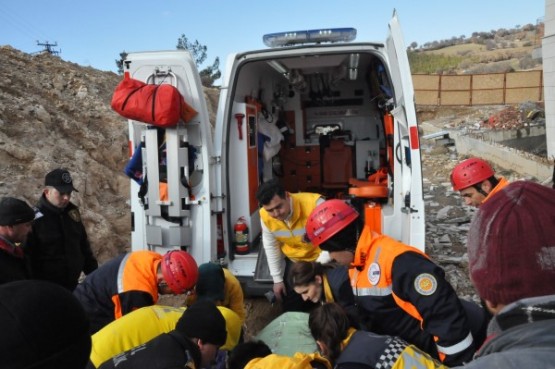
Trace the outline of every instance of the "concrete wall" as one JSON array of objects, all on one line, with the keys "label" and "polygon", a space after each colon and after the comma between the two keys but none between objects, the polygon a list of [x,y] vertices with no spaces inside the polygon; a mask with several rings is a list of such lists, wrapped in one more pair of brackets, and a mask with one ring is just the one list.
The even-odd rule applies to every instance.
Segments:
[{"label": "concrete wall", "polygon": [[507,147],[503,146],[491,141],[485,141],[465,135],[458,135],[453,137],[458,154],[467,155],[471,155],[483,158],[497,165],[506,169],[513,170],[523,175],[533,176],[541,182],[550,182],[553,172],[553,167],[551,163],[545,163],[538,161],[538,158],[530,154]]},{"label": "concrete wall", "polygon": [[547,154],[548,158],[555,158],[555,0],[545,0],[545,15],[544,19],[545,29],[545,35],[542,41],[542,51],[544,79],[544,93],[546,124],[547,146]]}]

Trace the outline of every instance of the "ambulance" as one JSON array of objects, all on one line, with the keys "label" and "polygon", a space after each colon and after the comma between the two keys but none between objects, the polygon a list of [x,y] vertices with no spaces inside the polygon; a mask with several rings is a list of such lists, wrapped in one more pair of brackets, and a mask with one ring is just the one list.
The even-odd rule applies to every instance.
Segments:
[{"label": "ambulance", "polygon": [[131,155],[140,157],[142,182],[131,180],[132,250],[151,250],[162,253],[175,249],[187,250],[199,264],[211,261],[223,264],[240,280],[247,295],[260,295],[271,289],[272,282],[261,240],[260,216],[256,193],[261,183],[277,178],[289,192],[316,192],[328,198],[342,198],[358,207],[366,225],[424,251],[425,225],[420,148],[411,73],[397,15],[393,13],[386,42],[356,42],[356,30],[352,28],[322,29],[268,34],[263,37],[265,49],[237,53],[229,56],[222,79],[215,123],[210,121],[200,76],[191,55],[185,50],[129,53],[124,63],[124,71],[134,79],[153,84],[169,83],[177,88],[185,100],[198,113],[190,120],[165,129],[133,120],[128,122]]}]

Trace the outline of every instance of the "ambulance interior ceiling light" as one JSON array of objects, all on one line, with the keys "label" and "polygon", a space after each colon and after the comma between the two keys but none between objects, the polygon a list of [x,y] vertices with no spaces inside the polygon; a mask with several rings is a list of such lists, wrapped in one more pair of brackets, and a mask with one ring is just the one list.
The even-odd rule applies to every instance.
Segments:
[{"label": "ambulance interior ceiling light", "polygon": [[283,75],[287,75],[289,71],[287,69],[284,65],[277,61],[273,60],[267,62],[269,65],[279,73]]},{"label": "ambulance interior ceiling light", "polygon": [[357,78],[358,72],[358,68],[360,56],[360,54],[356,53],[352,54],[350,54],[349,59],[349,79],[352,80],[356,80]]},{"label": "ambulance interior ceiling light", "polygon": [[329,29],[322,29],[286,32],[267,34],[263,36],[263,41],[266,46],[271,47],[277,47],[288,46],[307,43],[338,42],[349,42],[355,40],[357,32],[355,28],[333,28]]}]

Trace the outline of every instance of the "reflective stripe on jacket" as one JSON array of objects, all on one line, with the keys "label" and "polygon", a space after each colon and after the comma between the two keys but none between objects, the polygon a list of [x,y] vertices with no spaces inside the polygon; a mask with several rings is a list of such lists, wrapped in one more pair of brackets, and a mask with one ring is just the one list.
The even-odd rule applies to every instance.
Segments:
[{"label": "reflective stripe on jacket", "polygon": [[274,218],[263,208],[260,209],[260,215],[262,220],[269,230],[281,244],[281,251],[285,256],[294,261],[315,261],[320,253],[320,249],[305,241],[305,226],[308,218],[312,211],[316,207],[317,202],[321,195],[312,193],[297,193],[289,195],[292,200],[292,213],[289,222],[289,226],[283,221]]}]

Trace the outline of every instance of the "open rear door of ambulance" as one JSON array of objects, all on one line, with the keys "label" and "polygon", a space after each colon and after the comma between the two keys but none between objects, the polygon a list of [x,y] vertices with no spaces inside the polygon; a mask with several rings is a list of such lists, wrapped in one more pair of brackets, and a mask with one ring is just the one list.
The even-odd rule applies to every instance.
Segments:
[{"label": "open rear door of ambulance", "polygon": [[132,240],[132,250],[152,250],[163,254],[169,250],[180,249],[190,252],[198,264],[217,259],[216,248],[211,246],[216,244],[216,218],[212,212],[213,174],[211,167],[213,152],[212,130],[200,77],[190,53],[184,50],[145,52],[130,53],[124,63],[125,71],[132,78],[151,84],[171,84],[178,89],[187,104],[198,112],[187,123],[181,119],[175,126],[164,128],[151,124],[129,120],[129,134],[131,157],[140,149],[142,168],[142,186],[131,180]]},{"label": "open rear door of ambulance", "polygon": [[424,250],[425,244],[425,219],[422,186],[422,175],[421,160],[417,118],[414,103],[414,92],[409,62],[396,10],[389,24],[389,31],[386,46],[395,94],[394,109],[390,112],[394,117],[394,151],[395,155],[394,174],[395,191],[394,195],[395,211],[401,212],[402,226],[398,228],[402,230],[399,236],[401,241]]}]

